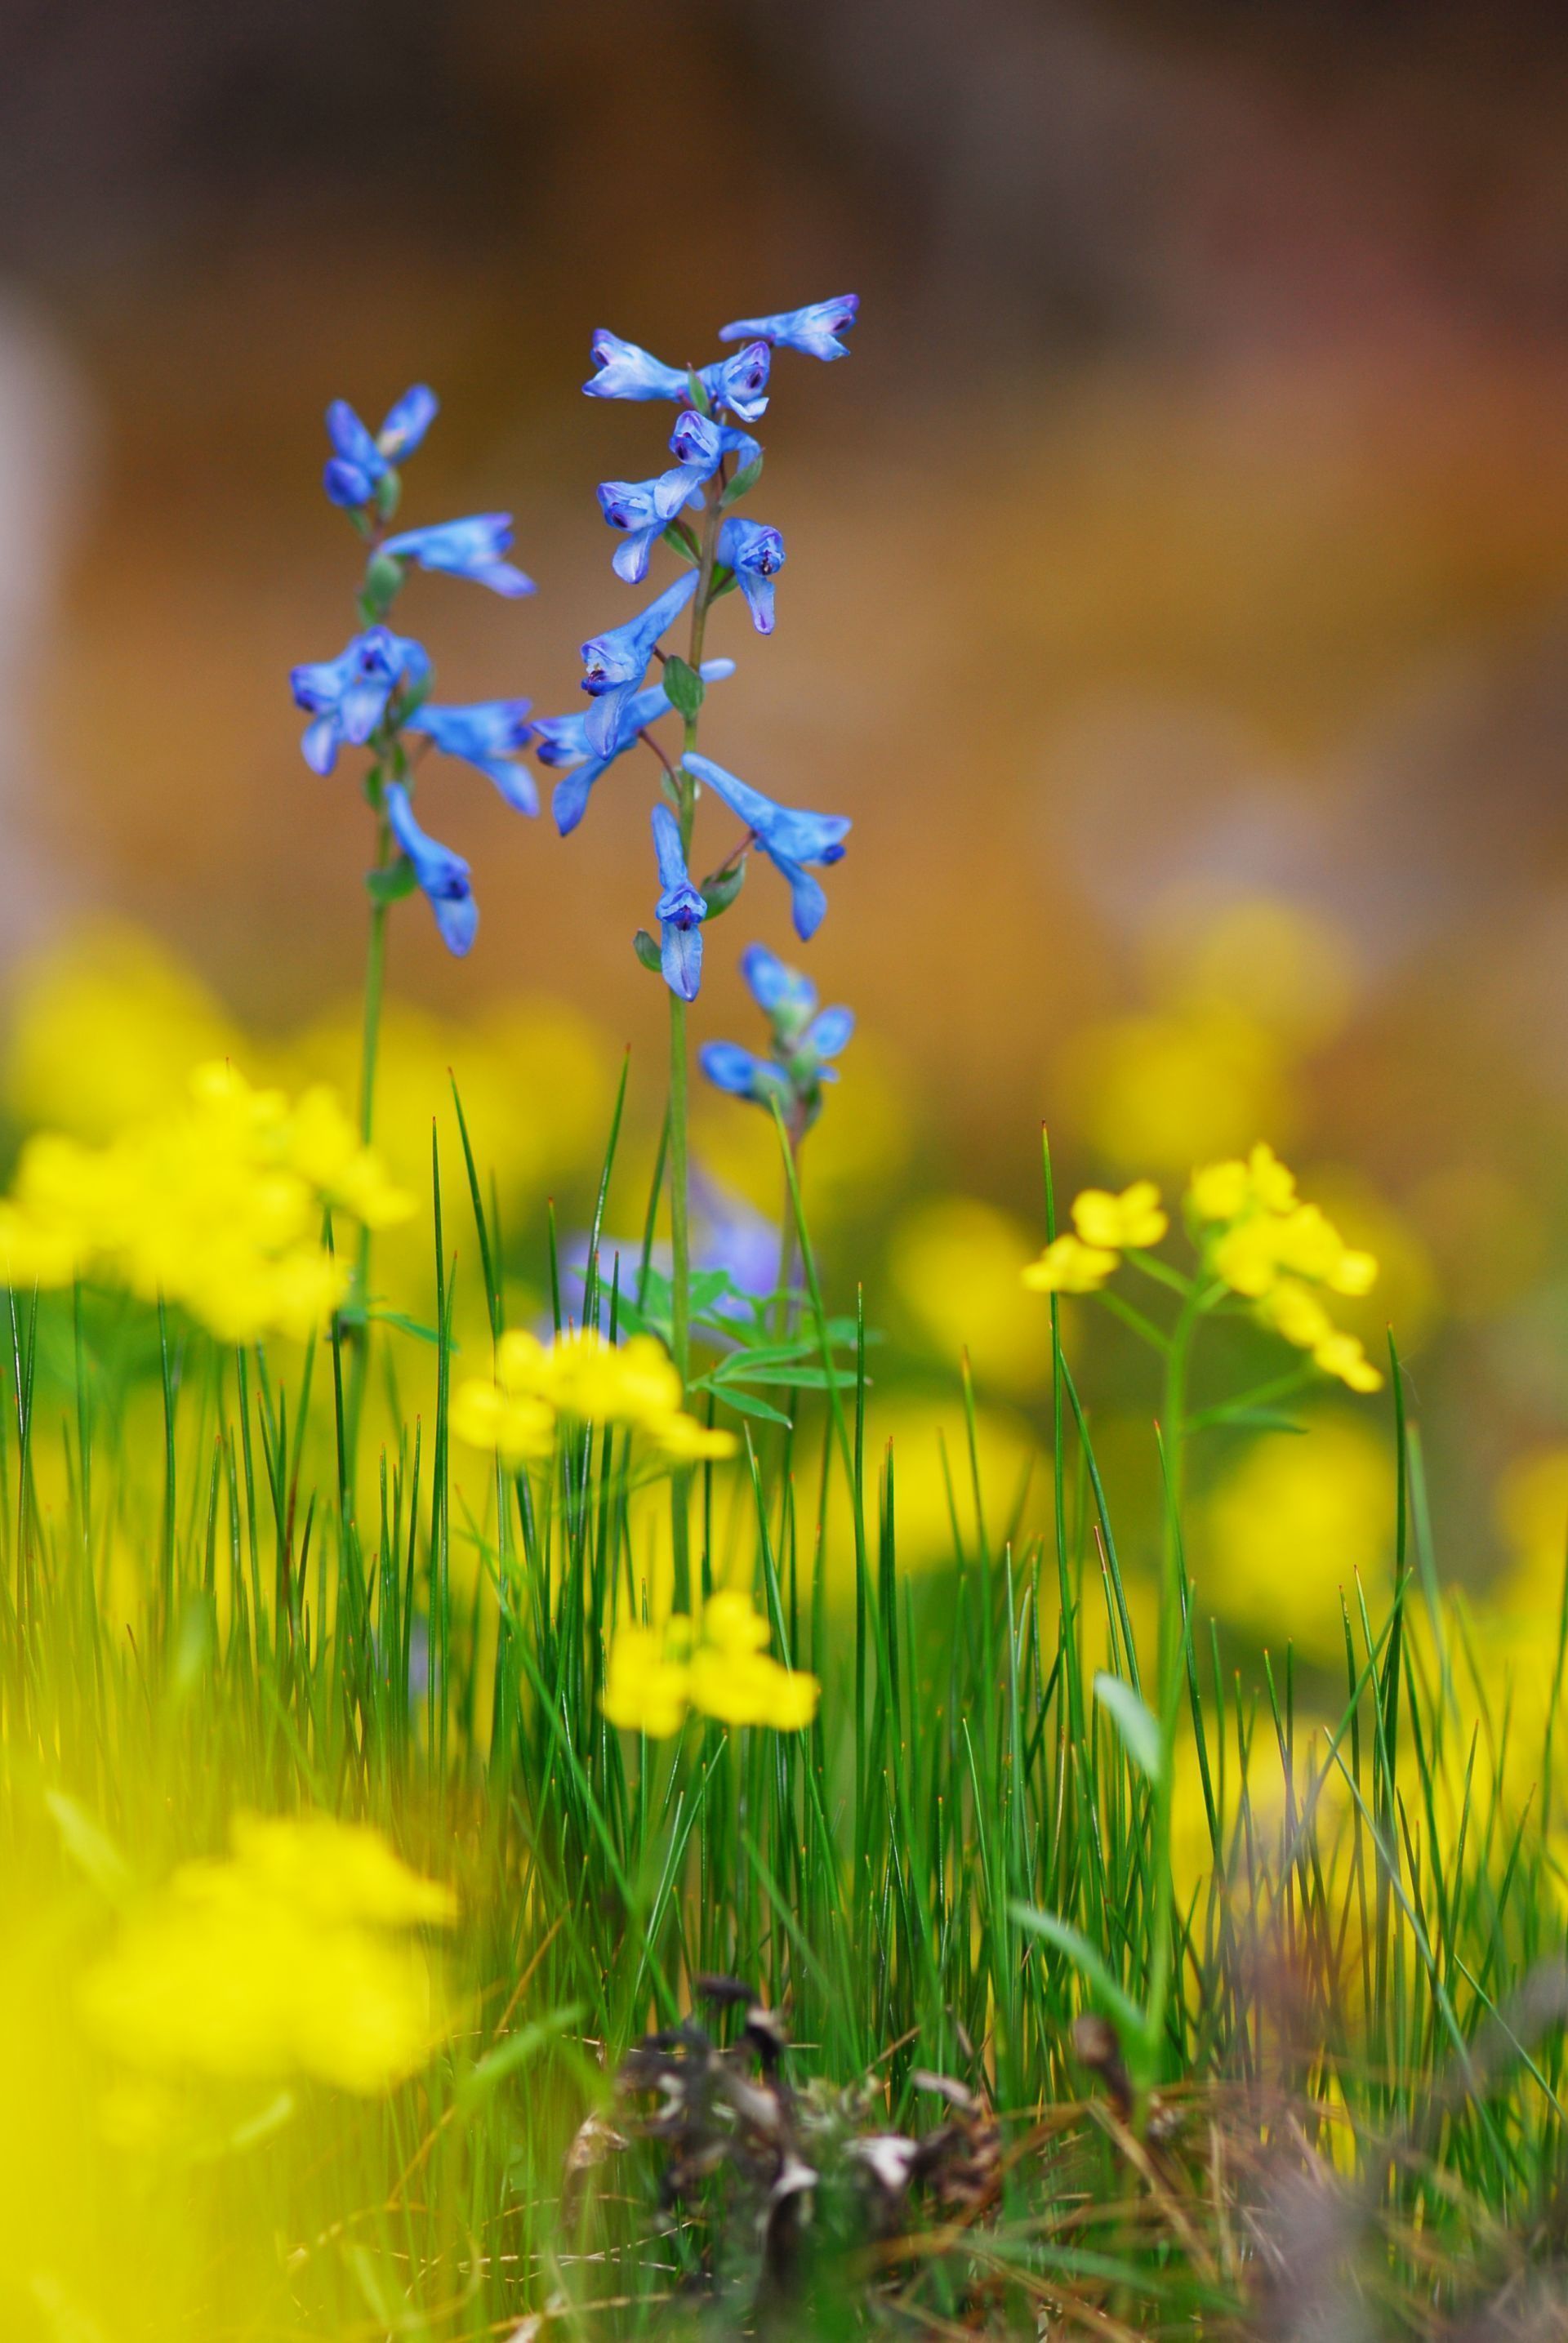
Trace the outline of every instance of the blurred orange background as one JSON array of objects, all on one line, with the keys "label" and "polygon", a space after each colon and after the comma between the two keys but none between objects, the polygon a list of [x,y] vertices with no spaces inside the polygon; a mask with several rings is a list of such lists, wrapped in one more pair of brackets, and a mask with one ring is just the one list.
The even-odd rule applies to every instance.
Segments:
[{"label": "blurred orange background", "polygon": [[[348,764],[323,782],[301,763],[287,668],[337,651],[352,628],[355,540],[318,492],[326,401],[345,395],[374,421],[410,379],[435,383],[444,412],[405,481],[407,522],[506,507],[538,596],[521,604],[417,578],[397,615],[435,653],[444,699],[528,692],[542,713],[578,706],[577,644],[637,606],[613,576],[593,484],[658,468],[668,413],[581,397],[595,327],[701,363],[722,319],[857,289],[863,306],[849,366],[779,358],[755,512],[788,536],[777,636],[758,643],[729,602],[709,644],[742,663],[705,716],[704,747],[769,791],[855,818],[809,970],[862,1018],[821,1138],[829,1217],[878,1305],[936,1365],[970,1334],[982,1386],[1027,1404],[1036,1385],[1010,1262],[1039,1238],[1039,1122],[1049,1120],[1066,1177],[1161,1175],[1265,1135],[1386,1259],[1460,1575],[1490,1568],[1511,1534],[1495,1487],[1555,1454],[1568,1413],[1568,701],[1563,582],[1568,577],[1568,19],[1549,5],[969,0],[708,0],[708,5],[326,5],[65,0],[10,10],[0,43],[0,924],[14,970],[106,912],[150,929],[251,1029],[285,1034],[354,989],[363,956],[365,816]],[[433,773],[428,824],[473,860],[483,923],[472,960],[448,962],[417,903],[395,921],[394,990],[464,1021],[527,992],[567,1001],[634,1053],[634,1111],[647,1126],[662,1084],[662,999],[628,949],[653,900],[645,779],[626,762],[570,840],[518,819],[461,767]],[[784,891],[761,870],[710,941],[698,1033],[749,1036],[733,959],[752,934],[789,949]],[[715,1160],[742,1178],[746,1146],[706,1109]],[[976,1324],[929,1301],[955,1261]]]}]

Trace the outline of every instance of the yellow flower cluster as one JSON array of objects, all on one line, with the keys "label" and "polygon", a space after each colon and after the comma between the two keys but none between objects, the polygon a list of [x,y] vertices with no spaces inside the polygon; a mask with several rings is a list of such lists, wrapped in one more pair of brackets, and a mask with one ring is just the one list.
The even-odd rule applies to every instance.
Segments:
[{"label": "yellow flower cluster", "polygon": [[452,1892],[406,1867],[374,1830],[318,1815],[292,1819],[236,1818],[228,1858],[192,1863],[176,1871],[164,1893],[127,1922],[115,1948],[83,1981],[84,2012],[102,2046],[132,2067],[171,2076],[253,2081],[309,2077],[365,2096],[382,2092],[422,2066],[448,2029],[429,1962],[411,1930],[456,1920]]},{"label": "yellow flower cluster", "polygon": [[1366,1295],[1377,1279],[1378,1263],[1371,1253],[1350,1248],[1320,1208],[1298,1200],[1294,1176],[1263,1143],[1257,1144],[1247,1159],[1218,1162],[1194,1172],[1187,1198],[1191,1218],[1205,1232],[1207,1265],[1232,1291],[1253,1302],[1260,1319],[1296,1347],[1310,1352],[1317,1366],[1360,1393],[1381,1389],[1382,1376],[1366,1357],[1359,1338],[1335,1326],[1321,1296],[1323,1291],[1350,1298]]},{"label": "yellow flower cluster", "polygon": [[10,1196],[0,1201],[0,1280],[15,1286],[56,1286],[81,1278],[125,1285],[143,1298],[181,1304],[225,1342],[244,1342],[277,1332],[303,1340],[319,1330],[346,1291],[349,1271],[322,1243],[323,1215],[328,1208],[378,1228],[409,1216],[414,1200],[392,1185],[377,1156],[363,1145],[334,1092],[317,1086],[291,1104],[281,1091],[253,1089],[231,1065],[213,1061],[196,1070],[183,1108],[128,1128],[102,1147],[52,1133],[37,1134],[23,1150]]},{"label": "yellow flower cluster", "polygon": [[1046,1247],[1040,1259],[1025,1267],[1022,1281],[1032,1292],[1082,1293],[1096,1292],[1119,1267],[1122,1251],[1158,1245],[1170,1226],[1154,1182],[1138,1181],[1119,1194],[1096,1189],[1084,1190],[1074,1201],[1071,1211],[1076,1233],[1063,1233]]},{"label": "yellow flower cluster", "polygon": [[526,1331],[508,1332],[498,1342],[494,1379],[465,1381],[453,1393],[450,1420],[455,1436],[476,1447],[498,1453],[509,1463],[545,1459],[552,1453],[558,1419],[631,1427],[648,1436],[663,1457],[677,1463],[731,1456],[738,1445],[732,1433],[707,1427],[683,1411],[681,1378],[663,1347],[654,1337],[639,1333],[618,1344],[588,1329],[564,1331],[548,1343]]},{"label": "yellow flower cluster", "polygon": [[690,1709],[731,1726],[761,1725],[779,1731],[799,1731],[811,1724],[821,1690],[816,1676],[782,1666],[768,1654],[769,1626],[745,1594],[723,1589],[709,1596],[696,1622],[678,1614],[661,1628],[635,1626],[619,1628],[610,1647],[601,1705],[610,1723],[657,1738],[669,1738],[682,1728]]}]

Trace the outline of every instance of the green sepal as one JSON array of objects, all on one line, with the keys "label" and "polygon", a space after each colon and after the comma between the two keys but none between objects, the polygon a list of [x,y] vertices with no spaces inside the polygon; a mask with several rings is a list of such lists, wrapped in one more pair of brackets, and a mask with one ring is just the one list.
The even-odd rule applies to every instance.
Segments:
[{"label": "green sepal", "polygon": [[703,417],[710,417],[712,410],[707,391],[695,370],[689,367],[686,372],[691,406]]},{"label": "green sepal", "polygon": [[764,458],[760,453],[744,467],[725,488],[720,498],[720,508],[726,508],[744,498],[755,486],[763,469]]},{"label": "green sepal", "polygon": [[392,864],[366,873],[367,890],[374,902],[379,905],[388,905],[407,896],[417,890],[417,881],[413,864],[406,855],[400,855]]},{"label": "green sepal", "polygon": [[743,857],[732,869],[715,873],[700,883],[700,890],[707,906],[708,918],[712,919],[719,916],[734,903],[744,882],[747,860]]},{"label": "green sepal", "polygon": [[670,522],[664,530],[662,540],[691,565],[696,566],[700,564],[700,549],[695,536],[685,522],[678,518]]},{"label": "green sepal", "polygon": [[640,963],[652,973],[662,973],[662,963],[659,946],[647,930],[639,929],[633,937],[633,949]]},{"label": "green sepal", "polygon": [[720,567],[714,572],[714,581],[710,587],[708,599],[710,604],[734,589],[739,582],[734,570]]},{"label": "green sepal", "polygon": [[700,674],[678,654],[666,658],[662,671],[662,681],[667,697],[675,709],[684,718],[689,719],[697,715],[705,699],[705,686]]},{"label": "green sepal", "polygon": [[403,563],[396,558],[378,551],[370,559],[359,597],[359,606],[369,625],[384,619],[402,585],[405,574]]},{"label": "green sepal", "polygon": [[389,469],[383,477],[377,488],[375,501],[377,517],[383,522],[389,520],[397,512],[401,498],[401,477],[396,469]]}]

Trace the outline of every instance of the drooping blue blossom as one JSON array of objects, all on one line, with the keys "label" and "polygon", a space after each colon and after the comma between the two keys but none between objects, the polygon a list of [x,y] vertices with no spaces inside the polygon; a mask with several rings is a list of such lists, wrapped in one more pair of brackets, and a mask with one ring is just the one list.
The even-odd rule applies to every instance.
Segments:
[{"label": "drooping blue blossom", "polygon": [[424,570],[470,578],[506,597],[524,596],[536,590],[533,581],[504,558],[512,542],[513,528],[510,515],[492,512],[402,532],[382,541],[381,553],[397,558],[413,560]]},{"label": "drooping blue blossom", "polygon": [[642,401],[668,398],[684,402],[690,397],[686,371],[667,366],[638,346],[601,327],[594,334],[590,352],[598,370],[582,387],[587,396]]},{"label": "drooping blue blossom", "polygon": [[728,409],[744,423],[758,421],[769,404],[767,390],[772,353],[767,341],[756,338],[730,357],[712,362],[697,372],[714,410]]},{"label": "drooping blue blossom", "polygon": [[859,297],[853,294],[805,306],[791,311],[735,321],[719,329],[720,341],[761,338],[774,347],[792,348],[826,361],[849,355],[846,346],[839,337],[848,332],[856,321]]},{"label": "drooping blue blossom", "polygon": [[668,806],[655,805],[651,818],[661,891],[655,911],[661,927],[661,966],[668,988],[685,1001],[695,999],[699,987],[702,954],[701,924],[708,915],[705,899],[690,880],[678,822]]},{"label": "drooping blue blossom", "polygon": [[580,647],[585,670],[582,688],[595,702],[587,716],[586,737],[590,750],[599,757],[611,753],[623,709],[641,684],[658,639],[695,594],[698,572],[689,568],[635,618],[588,640]]},{"label": "drooping blue blossom", "polygon": [[327,498],[343,508],[356,508],[368,502],[391,468],[418,447],[437,410],[437,397],[426,385],[415,385],[396,402],[374,437],[347,401],[335,400],[327,409],[327,427],[335,453],[325,468],[324,484]]},{"label": "drooping blue blossom", "polygon": [[819,997],[816,987],[803,972],[794,970],[759,941],[746,948],[739,961],[739,970],[754,1000],[776,1027],[793,1031],[802,1029],[816,1008]]},{"label": "drooping blue blossom", "polygon": [[[672,711],[662,681],[636,693],[622,708],[614,744],[608,754],[595,758],[587,740],[588,711],[577,711],[537,722],[533,727],[535,750],[542,765],[567,769],[554,789],[551,808],[560,834],[565,837],[581,822],[592,788],[614,761],[633,745],[645,727]],[[726,658],[702,661],[700,674],[705,684],[727,678],[734,673],[735,662]]]},{"label": "drooping blue blossom", "polygon": [[774,629],[774,579],[786,559],[784,538],[778,528],[733,514],[725,519],[719,531],[716,548],[719,559],[733,569],[757,633],[767,635]]},{"label": "drooping blue blossom", "polygon": [[296,703],[314,717],[302,737],[302,752],[308,766],[318,774],[330,774],[342,744],[363,745],[379,726],[394,692],[403,686],[416,692],[430,677],[429,659],[420,644],[377,624],[356,637],[335,660],[296,665],[289,677]]},{"label": "drooping blue blossom", "polygon": [[387,782],[383,789],[383,801],[390,829],[413,869],[417,882],[429,902],[443,940],[454,956],[466,956],[475,940],[478,916],[467,860],[449,848],[429,838],[417,824],[406,789],[398,782]]},{"label": "drooping blue blossom", "polygon": [[515,758],[530,738],[534,728],[526,720],[531,703],[525,698],[455,706],[425,704],[408,719],[405,729],[426,736],[439,751],[467,761],[487,775],[514,810],[537,816],[539,803],[532,775]]},{"label": "drooping blue blossom", "polygon": [[702,480],[711,478],[724,456],[734,457],[737,474],[761,456],[760,444],[753,436],[735,426],[723,424],[689,408],[678,418],[668,444],[680,463],[698,468]]},{"label": "drooping blue blossom", "polygon": [[706,757],[692,750],[682,759],[686,771],[712,789],[744,823],[790,886],[794,923],[799,935],[806,940],[817,930],[826,911],[826,894],[804,865],[829,866],[843,858],[843,841],[852,825],[849,819],[782,807]]}]

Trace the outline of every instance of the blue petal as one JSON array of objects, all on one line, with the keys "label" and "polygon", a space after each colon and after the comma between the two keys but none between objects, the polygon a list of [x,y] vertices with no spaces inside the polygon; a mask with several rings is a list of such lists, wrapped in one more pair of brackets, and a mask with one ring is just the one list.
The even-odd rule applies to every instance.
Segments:
[{"label": "blue petal", "polygon": [[340,399],[333,401],[327,411],[327,430],[336,455],[376,483],[387,471],[387,463],[373,437],[348,402]]},{"label": "blue petal", "polygon": [[856,321],[859,297],[853,294],[805,306],[791,311],[735,321],[720,329],[719,341],[758,337],[778,347],[790,347],[828,361],[849,355],[845,345],[838,337],[850,330]]},{"label": "blue petal", "polygon": [[432,911],[444,942],[454,956],[462,957],[467,954],[475,940],[478,920],[478,907],[471,893],[466,896],[447,898],[429,897]]},{"label": "blue petal", "polygon": [[405,392],[395,403],[386,417],[377,437],[377,447],[389,462],[396,463],[418,447],[437,411],[438,402],[433,391],[426,385],[417,384]]},{"label": "blue petal", "polygon": [[803,1036],[803,1045],[812,1051],[820,1058],[832,1058],[839,1053],[852,1036],[856,1022],[854,1012],[845,1006],[829,1006],[814,1020]]},{"label": "blue petal", "polygon": [[755,630],[764,636],[770,634],[775,628],[775,588],[772,577],[759,576],[746,569],[737,572],[740,589],[745,599]]},{"label": "blue petal", "polygon": [[819,883],[799,864],[773,852],[771,859],[790,887],[792,898],[792,915],[796,930],[803,941],[809,940],[819,926],[827,910],[827,897]]},{"label": "blue petal", "polygon": [[567,773],[556,783],[552,798],[552,811],[559,834],[565,838],[579,824],[586,811],[589,796],[595,784],[614,759],[605,758],[589,760]]},{"label": "blue petal", "polygon": [[690,395],[685,372],[665,365],[641,347],[601,327],[592,337],[591,354],[598,370],[583,387],[585,393],[594,397],[636,400],[668,398],[686,404]]},{"label": "blue petal", "polygon": [[699,1061],[703,1074],[719,1088],[733,1095],[744,1098],[754,1097],[758,1087],[758,1079],[763,1071],[762,1063],[753,1052],[731,1042],[716,1041],[704,1044],[699,1054]]},{"label": "blue petal", "polygon": [[327,711],[316,718],[304,733],[301,745],[305,760],[311,769],[322,776],[329,774],[335,766],[339,740],[337,720],[334,712]]},{"label": "blue petal", "polygon": [[689,876],[678,823],[668,807],[659,803],[651,809],[651,824],[661,890],[668,891],[689,885]]},{"label": "blue petal", "polygon": [[816,988],[805,975],[789,967],[763,944],[754,943],[743,952],[739,964],[741,974],[758,1004],[770,1017],[786,1009],[797,1019],[808,1016],[818,1001]]},{"label": "blue petal", "polygon": [[661,931],[661,966],[666,982],[673,992],[688,1002],[696,999],[699,988],[703,945],[701,926],[686,927],[667,921]]},{"label": "blue petal", "polygon": [[344,508],[355,508],[368,501],[374,493],[375,484],[370,475],[346,458],[335,458],[328,460],[324,469],[323,485],[328,500]]}]

